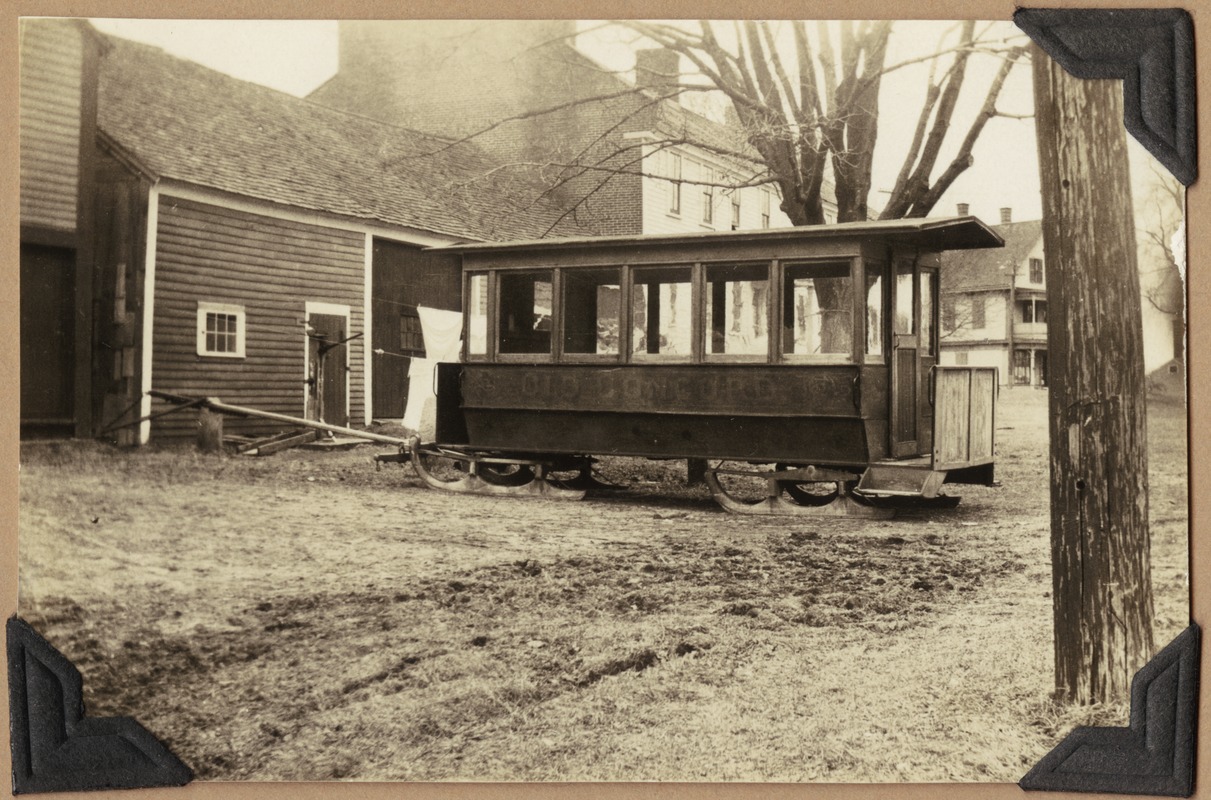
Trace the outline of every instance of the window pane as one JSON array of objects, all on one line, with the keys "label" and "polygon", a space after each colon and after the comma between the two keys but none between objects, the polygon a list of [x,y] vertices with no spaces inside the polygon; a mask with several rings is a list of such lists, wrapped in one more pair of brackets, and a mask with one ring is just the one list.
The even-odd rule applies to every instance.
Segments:
[{"label": "window pane", "polygon": [[691,270],[688,266],[675,268],[639,269],[634,271],[632,301],[632,353],[688,356],[692,355],[692,303]]},{"label": "window pane", "polygon": [[1043,279],[1043,263],[1041,259],[1035,258],[1031,258],[1029,263],[1030,281],[1034,283],[1042,283]]},{"label": "window pane", "polygon": [[926,356],[934,353],[934,283],[936,273],[926,271],[922,271],[919,276],[919,283],[921,303],[921,346]]},{"label": "window pane", "polygon": [[711,266],[707,272],[706,315],[708,330],[708,354],[768,355],[768,265],[762,265]]},{"label": "window pane", "polygon": [[596,270],[580,270],[564,269],[563,274],[563,301],[564,352],[572,354],[592,354],[615,355],[619,352],[620,312],[620,269]]},{"label": "window pane", "polygon": [[1047,323],[1047,303],[1043,300],[1037,300],[1035,303],[1035,322],[1040,323]]},{"label": "window pane", "polygon": [[914,309],[913,284],[913,265],[909,262],[899,262],[896,271],[895,333],[905,335],[911,335],[916,331]]},{"label": "window pane", "polygon": [[399,349],[401,353],[417,357],[424,357],[424,343],[419,318],[413,310],[401,312],[400,319],[400,334]]},{"label": "window pane", "polygon": [[206,352],[220,353],[235,352],[235,336],[236,324],[234,315],[212,312],[206,312]]},{"label": "window pane", "polygon": [[1030,371],[1031,353],[1027,350],[1014,350],[1014,369],[1013,382],[1016,384],[1030,384]]},{"label": "window pane", "polygon": [[842,262],[827,264],[803,265],[788,265],[785,271],[783,294],[783,352],[789,355],[852,355],[853,339],[853,310],[854,300],[849,263]]},{"label": "window pane", "polygon": [[884,353],[883,341],[884,337],[883,322],[884,324],[882,273],[881,268],[868,265],[866,277],[866,325],[865,340],[866,354],[880,356]]},{"label": "window pane", "polygon": [[536,354],[549,353],[551,349],[551,270],[528,273],[498,273],[499,291],[499,352],[509,354]]},{"label": "window pane", "polygon": [[474,355],[485,355],[487,351],[487,299],[488,276],[484,274],[474,274],[469,277],[468,298],[468,353]]}]

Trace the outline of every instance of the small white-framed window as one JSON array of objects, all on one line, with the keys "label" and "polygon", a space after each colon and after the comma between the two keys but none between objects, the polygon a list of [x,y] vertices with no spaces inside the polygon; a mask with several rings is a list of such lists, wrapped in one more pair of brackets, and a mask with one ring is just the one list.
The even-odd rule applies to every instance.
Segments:
[{"label": "small white-framed window", "polygon": [[245,311],[242,305],[227,304],[199,301],[197,313],[197,352],[198,356],[229,358],[245,358]]},{"label": "small white-framed window", "polygon": [[761,195],[761,227],[767,229],[770,227],[771,201],[771,194],[769,190],[763,189]]}]

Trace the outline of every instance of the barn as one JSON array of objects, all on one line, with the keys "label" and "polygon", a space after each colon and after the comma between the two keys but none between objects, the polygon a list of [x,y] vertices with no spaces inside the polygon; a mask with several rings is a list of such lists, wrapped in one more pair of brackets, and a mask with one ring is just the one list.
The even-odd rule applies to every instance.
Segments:
[{"label": "barn", "polygon": [[24,23],[21,28],[20,124],[20,286],[21,422],[23,431],[63,431],[82,436],[90,435],[92,402],[90,373],[93,306],[89,296],[92,273],[93,205],[84,199],[91,197],[96,116],[96,76],[105,41],[91,26],[81,21]]},{"label": "barn", "polygon": [[[148,46],[98,34],[84,23],[38,19],[22,24],[22,51],[48,37],[94,37],[101,43],[95,80],[82,57],[76,60],[82,86],[95,85],[95,133],[76,115],[75,130],[68,118],[59,137],[78,137],[82,153],[78,203],[92,212],[86,282],[79,280],[68,294],[93,312],[87,346],[72,356],[72,368],[90,391],[75,414],[77,435],[111,434],[129,444],[193,436],[194,420],[152,400],[148,390],[207,396],[272,412],[354,426],[403,416],[409,358],[423,354],[416,307],[459,308],[458,262],[422,249],[439,244],[580,232],[525,174],[502,167],[471,143],[451,141],[330,108],[218,73]],[[273,423],[239,419],[232,426],[239,433],[260,433]],[[39,317],[41,302],[22,288],[23,316]],[[39,193],[39,182],[22,176],[22,201]],[[23,75],[55,71],[36,60],[23,62]],[[49,59],[64,50],[61,45],[41,47]]]}]

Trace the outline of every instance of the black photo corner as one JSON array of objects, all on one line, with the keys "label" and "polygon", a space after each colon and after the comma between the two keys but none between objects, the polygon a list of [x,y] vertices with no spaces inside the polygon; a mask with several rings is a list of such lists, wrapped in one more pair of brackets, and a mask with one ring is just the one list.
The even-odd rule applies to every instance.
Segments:
[{"label": "black photo corner", "polygon": [[76,667],[25,622],[14,616],[6,624],[10,712],[10,736],[13,765],[12,785],[14,794],[186,785],[192,778],[192,771],[133,718],[121,717],[98,718],[86,716],[82,695],[82,678]]}]

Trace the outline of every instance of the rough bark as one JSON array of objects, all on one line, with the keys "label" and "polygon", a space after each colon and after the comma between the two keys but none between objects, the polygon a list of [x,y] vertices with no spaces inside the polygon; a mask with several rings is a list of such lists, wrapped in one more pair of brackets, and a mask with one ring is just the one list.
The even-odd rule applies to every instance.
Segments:
[{"label": "rough bark", "polygon": [[1032,53],[1043,206],[1044,246],[1048,256],[1050,388],[1051,511],[1055,658],[1057,697],[1081,703],[1121,701],[1127,697],[1132,675],[1149,660],[1153,649],[1147,490],[1146,426],[1140,294],[1120,81],[1074,79],[1037,49]]}]

